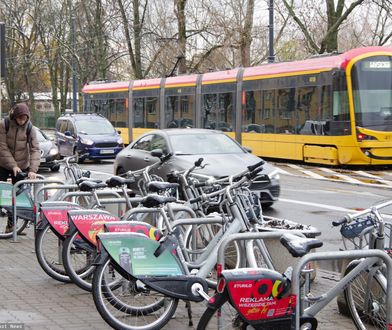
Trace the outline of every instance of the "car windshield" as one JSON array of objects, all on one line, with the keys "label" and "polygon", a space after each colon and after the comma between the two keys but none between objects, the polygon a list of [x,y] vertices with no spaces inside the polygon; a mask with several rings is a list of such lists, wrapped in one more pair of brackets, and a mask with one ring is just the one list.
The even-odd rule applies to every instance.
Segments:
[{"label": "car windshield", "polygon": [[90,119],[91,120],[77,120],[75,123],[78,132],[82,134],[91,135],[96,135],[111,134],[115,132],[114,128],[109,121],[104,120],[100,119],[95,121]]},{"label": "car windshield", "polygon": [[38,142],[44,142],[48,140],[46,138],[40,130],[36,129],[37,136]]},{"label": "car windshield", "polygon": [[210,134],[206,133],[200,134],[193,134],[191,133],[186,135],[182,134],[174,135],[170,135],[170,141],[172,145],[175,154],[180,155],[213,154],[233,154],[244,153],[240,146],[229,137],[223,134]]}]

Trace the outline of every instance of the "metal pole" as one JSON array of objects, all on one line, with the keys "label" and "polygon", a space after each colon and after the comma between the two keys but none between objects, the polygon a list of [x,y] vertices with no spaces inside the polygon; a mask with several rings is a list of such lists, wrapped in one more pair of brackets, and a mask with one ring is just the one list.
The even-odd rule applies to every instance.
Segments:
[{"label": "metal pole", "polygon": [[269,63],[273,63],[275,61],[274,48],[274,0],[269,0],[269,52],[268,61]]},{"label": "metal pole", "polygon": [[72,106],[73,112],[77,112],[78,107],[77,100],[77,88],[78,90],[77,83],[77,72],[75,56],[76,56],[76,49],[75,44],[76,46],[75,35],[75,18],[72,12],[71,17],[71,32],[72,48],[73,52],[72,57],[72,89],[73,93],[72,100]]},{"label": "metal pole", "polygon": [[3,80],[3,76],[5,76],[5,66],[6,68],[5,61],[5,24],[4,22],[0,22],[0,71],[0,118],[1,120],[2,110],[2,92],[3,86],[2,84]]}]

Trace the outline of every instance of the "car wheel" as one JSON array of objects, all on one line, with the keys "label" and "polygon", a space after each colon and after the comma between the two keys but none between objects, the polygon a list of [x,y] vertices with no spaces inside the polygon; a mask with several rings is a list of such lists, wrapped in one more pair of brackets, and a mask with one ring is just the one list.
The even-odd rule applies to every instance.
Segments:
[{"label": "car wheel", "polygon": [[266,210],[272,207],[273,203],[274,202],[269,202],[265,203],[262,203],[261,205],[263,210]]},{"label": "car wheel", "polygon": [[120,176],[125,173],[127,172],[121,167],[118,167],[116,171],[116,175]]},{"label": "car wheel", "polygon": [[55,165],[51,167],[51,171],[54,172],[58,172],[60,169],[60,165]]},{"label": "car wheel", "polygon": [[83,163],[85,159],[85,158],[80,157],[80,154],[76,149],[75,147],[73,154],[77,156],[77,159],[79,164],[83,164]]}]

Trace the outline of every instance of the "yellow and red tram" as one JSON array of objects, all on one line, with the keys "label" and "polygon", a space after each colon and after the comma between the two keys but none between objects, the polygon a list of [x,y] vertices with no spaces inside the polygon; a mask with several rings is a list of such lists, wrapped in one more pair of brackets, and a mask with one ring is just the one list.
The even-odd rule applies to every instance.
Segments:
[{"label": "yellow and red tram", "polygon": [[122,131],[124,141],[128,143],[144,132],[155,128],[180,127],[198,127],[223,130],[236,139],[243,145],[251,148],[254,154],[262,157],[290,159],[313,163],[336,165],[371,165],[392,164],[392,48],[380,47],[368,47],[350,50],[344,53],[316,57],[300,61],[275,63],[252,67],[174,77],[114,82],[92,82],[83,87],[84,111],[101,113],[109,119],[115,127]]}]

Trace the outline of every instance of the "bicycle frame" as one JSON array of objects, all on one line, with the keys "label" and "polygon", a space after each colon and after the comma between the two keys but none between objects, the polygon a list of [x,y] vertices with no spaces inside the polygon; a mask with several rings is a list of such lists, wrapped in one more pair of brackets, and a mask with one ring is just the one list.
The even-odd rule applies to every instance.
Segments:
[{"label": "bicycle frame", "polygon": [[381,260],[386,264],[386,280],[387,284],[386,293],[386,309],[387,313],[386,317],[387,330],[392,329],[392,259],[383,251],[376,249],[371,249],[367,250],[340,251],[328,252],[318,252],[307,255],[301,258],[296,266],[295,266],[292,277],[292,289],[294,294],[300,297],[300,277],[301,271],[310,261],[345,259],[356,259],[367,258],[362,261],[352,270],[341,279],[336,285],[321,296],[312,305],[301,312],[299,303],[296,308],[295,327],[294,329],[299,329],[300,317],[313,317],[319,312],[332,300],[336,297],[363,271],[365,271]]}]

